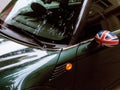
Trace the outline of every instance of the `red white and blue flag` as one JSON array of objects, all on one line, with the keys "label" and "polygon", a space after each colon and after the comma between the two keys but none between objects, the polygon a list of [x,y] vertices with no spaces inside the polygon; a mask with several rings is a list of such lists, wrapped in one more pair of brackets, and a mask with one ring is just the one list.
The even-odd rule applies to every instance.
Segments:
[{"label": "red white and blue flag", "polygon": [[95,37],[96,42],[101,46],[104,46],[111,47],[115,45],[118,45],[119,43],[119,38],[113,33],[107,30],[103,30],[99,32],[98,32]]}]

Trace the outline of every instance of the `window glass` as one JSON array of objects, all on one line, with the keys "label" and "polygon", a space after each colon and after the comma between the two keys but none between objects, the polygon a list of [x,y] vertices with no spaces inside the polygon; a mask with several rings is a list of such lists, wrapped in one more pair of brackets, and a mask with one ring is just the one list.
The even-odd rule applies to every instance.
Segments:
[{"label": "window glass", "polygon": [[53,42],[60,43],[64,43],[69,42],[70,38],[72,34],[79,14],[82,4],[82,0],[21,0],[15,1],[17,0],[13,0],[8,4],[7,4],[8,6],[3,9],[1,9],[0,19],[7,25],[7,27],[17,30],[21,30],[31,34],[31,35],[35,36],[41,40],[46,42],[50,42],[55,43]]}]

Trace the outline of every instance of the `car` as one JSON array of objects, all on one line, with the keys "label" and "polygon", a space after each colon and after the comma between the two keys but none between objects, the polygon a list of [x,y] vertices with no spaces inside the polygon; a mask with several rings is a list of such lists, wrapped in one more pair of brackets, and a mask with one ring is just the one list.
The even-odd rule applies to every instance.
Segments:
[{"label": "car", "polygon": [[120,63],[119,49],[120,49],[119,43],[120,31],[120,11],[119,13],[120,5],[120,0],[9,0],[6,2],[5,0],[1,2],[0,13],[0,90],[120,90],[120,72],[119,74]]}]

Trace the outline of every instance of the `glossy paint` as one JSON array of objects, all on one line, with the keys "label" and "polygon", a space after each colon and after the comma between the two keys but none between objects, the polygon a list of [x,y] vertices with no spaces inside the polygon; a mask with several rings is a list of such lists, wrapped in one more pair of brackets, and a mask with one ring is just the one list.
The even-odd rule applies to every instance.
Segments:
[{"label": "glossy paint", "polygon": [[5,90],[23,90],[21,89],[27,87],[31,86],[38,81],[42,82],[42,81],[48,77],[54,67],[55,66],[59,56],[60,52],[60,51],[53,52],[45,51],[43,49],[43,51],[35,49],[29,48],[25,46],[15,43],[11,41],[7,41],[2,39],[4,41],[1,41],[0,46],[0,65],[0,89]]},{"label": "glossy paint", "polygon": [[[76,57],[77,53],[80,54],[81,54],[83,47],[86,47],[87,45],[88,44],[79,46],[79,44],[75,45],[71,47],[65,48],[59,50],[53,51],[47,51],[31,48],[30,48],[26,46],[21,45],[11,41],[1,38],[0,49],[1,50],[0,53],[0,89],[5,90],[21,90],[29,88],[33,86],[36,86],[43,82],[49,78],[52,72],[56,65],[57,65],[68,62],[72,59]],[[76,51],[80,50],[79,51],[79,52]]]},{"label": "glossy paint", "polygon": [[[45,82],[50,80],[50,79],[53,74],[54,70],[56,70],[57,67],[65,66],[66,63],[73,63],[74,61],[74,66],[75,66],[77,62],[76,57],[80,57],[88,52],[93,50],[97,48],[99,48],[93,45],[90,45],[93,40],[94,39],[90,39],[86,41],[81,42],[77,44],[75,44],[78,38],[73,38],[73,42],[70,43],[72,44],[65,47],[60,47],[62,48],[52,50],[52,49],[47,50],[49,49],[44,50],[39,48],[35,48],[34,44],[28,45],[27,46],[21,45],[22,40],[21,42],[20,39],[18,42],[16,38],[12,38],[11,40],[9,33],[6,31],[9,31],[9,29],[5,30],[0,27],[1,29],[1,31],[3,31],[7,32],[7,38],[10,40],[4,39],[2,36],[0,39],[0,90],[26,90],[30,88],[44,85]],[[51,37],[52,39],[56,39],[57,35],[56,34],[54,38],[50,36],[53,34],[48,34],[48,37]],[[77,73],[71,73],[71,76],[74,77],[74,75]],[[47,30],[45,29],[50,27],[48,25],[44,30]],[[31,38],[28,40],[25,41],[28,43]],[[74,70],[72,71],[77,71],[75,70],[76,68],[74,67],[73,66]],[[80,26],[76,26],[81,28],[82,29],[81,24]],[[21,44],[18,44],[14,42],[16,42],[21,43]],[[91,4],[91,0],[87,0],[85,1],[90,1]],[[80,21],[78,19],[78,21],[80,25]],[[53,29],[52,33],[55,33]],[[47,37],[46,34],[45,32],[45,37]],[[32,37],[32,40],[36,40],[34,39]],[[57,38],[58,39],[61,40],[61,38]],[[66,68],[64,67],[61,68],[64,69]],[[85,17],[87,12],[86,10]],[[84,13],[82,14],[84,17]],[[18,36],[21,34],[17,34]],[[59,83],[61,82],[57,81],[55,82],[59,82]],[[84,4],[87,5],[87,3]],[[33,32],[32,29],[31,32]],[[20,19],[22,20],[21,17]],[[25,22],[26,23],[29,21]],[[23,26],[18,26],[21,27]],[[12,40],[14,41],[9,41]],[[36,46],[37,47],[38,43]],[[62,71],[65,72],[64,70]],[[84,12],[84,10],[82,11]],[[17,23],[16,25],[18,25]],[[58,32],[57,34],[59,34]],[[58,74],[57,76],[59,76]],[[49,81],[48,83],[50,83]],[[82,17],[81,18],[82,20]],[[79,30],[78,31],[79,33]],[[22,38],[22,35],[21,36]],[[74,41],[75,39],[75,42]],[[32,47],[29,47],[30,46]],[[65,73],[64,74],[65,76]],[[66,81],[67,83],[67,80]]]}]

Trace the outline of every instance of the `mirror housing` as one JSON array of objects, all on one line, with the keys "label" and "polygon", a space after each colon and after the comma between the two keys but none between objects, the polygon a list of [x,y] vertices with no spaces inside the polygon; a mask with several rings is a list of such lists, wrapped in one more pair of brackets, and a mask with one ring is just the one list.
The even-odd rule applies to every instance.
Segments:
[{"label": "mirror housing", "polygon": [[87,49],[91,51],[92,50],[93,51],[99,48],[105,48],[110,47],[114,47],[118,45],[119,45],[119,39],[116,33],[106,30],[102,30],[100,31],[96,34],[94,38],[92,38],[90,43],[87,48],[89,48]]},{"label": "mirror housing", "polygon": [[119,39],[114,33],[107,30],[102,30],[98,32],[95,37],[95,41],[101,46],[111,47],[115,46],[119,44]]},{"label": "mirror housing", "polygon": [[96,34],[94,38],[91,42],[88,47],[91,49],[93,48],[100,47],[113,47],[119,45],[119,39],[117,35],[115,34],[113,34],[115,33],[107,30],[102,30],[100,31]]}]

